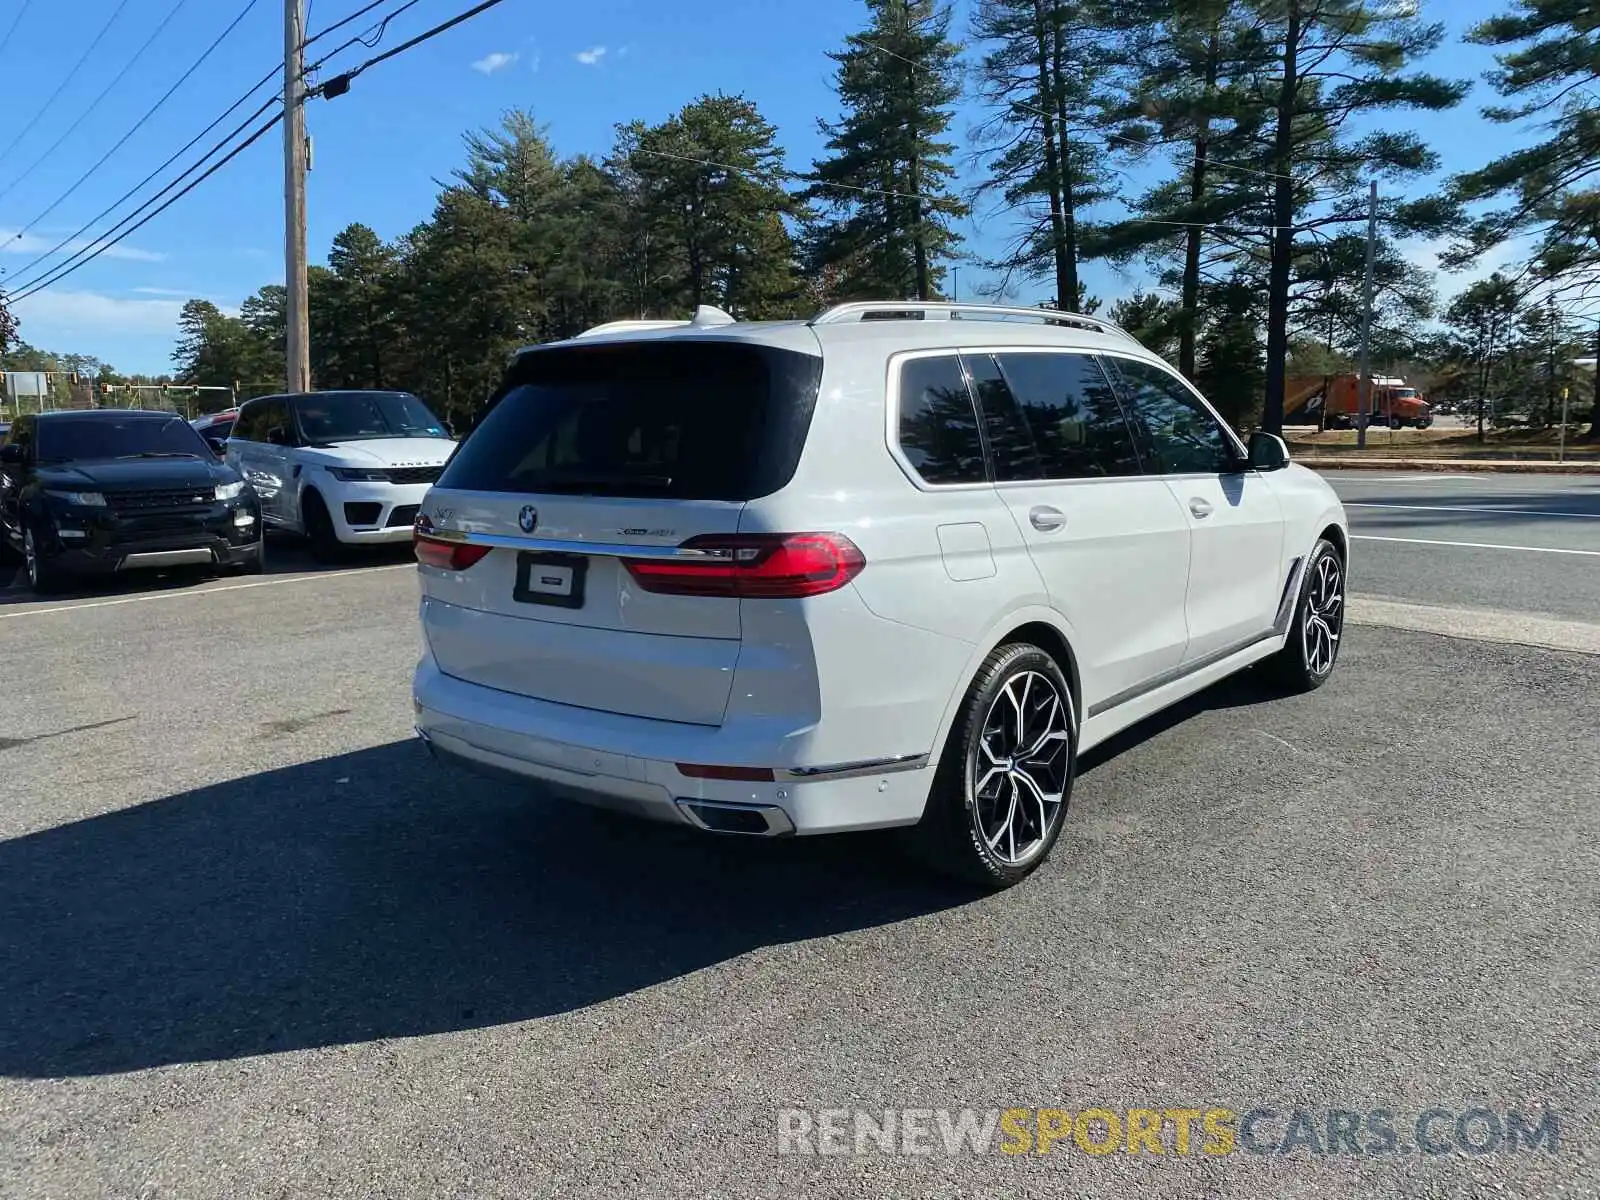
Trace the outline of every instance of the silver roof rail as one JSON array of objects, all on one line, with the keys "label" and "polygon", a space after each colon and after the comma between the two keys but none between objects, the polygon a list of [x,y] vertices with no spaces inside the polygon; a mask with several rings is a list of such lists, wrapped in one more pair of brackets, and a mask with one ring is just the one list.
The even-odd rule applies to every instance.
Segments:
[{"label": "silver roof rail", "polygon": [[1133,335],[1111,322],[1085,314],[1069,313],[1054,309],[938,301],[856,301],[837,305],[812,318],[810,325],[851,323],[874,319],[927,319],[960,320],[969,315],[975,319],[1029,318],[1048,324],[1084,329],[1122,337],[1137,343]]}]

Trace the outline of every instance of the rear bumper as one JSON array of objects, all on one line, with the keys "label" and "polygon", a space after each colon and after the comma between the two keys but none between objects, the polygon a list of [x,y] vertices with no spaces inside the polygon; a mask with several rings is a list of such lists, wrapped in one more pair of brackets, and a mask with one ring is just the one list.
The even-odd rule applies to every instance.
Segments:
[{"label": "rear bumper", "polygon": [[[790,833],[804,835],[909,825],[921,819],[933,772],[927,755],[831,764],[786,764],[781,757],[787,733],[776,724],[708,727],[596,712],[501,692],[445,676],[429,656],[418,665],[413,688],[416,730],[439,761],[484,775],[542,785],[556,796],[657,820],[689,824],[713,831],[776,836]],[[692,778],[679,771],[677,763],[740,765],[764,761],[775,766],[771,782]]]}]

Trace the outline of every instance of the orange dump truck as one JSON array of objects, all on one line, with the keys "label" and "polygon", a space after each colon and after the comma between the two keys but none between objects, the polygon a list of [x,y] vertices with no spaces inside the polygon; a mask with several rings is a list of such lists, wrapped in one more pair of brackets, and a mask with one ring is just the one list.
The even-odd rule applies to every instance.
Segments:
[{"label": "orange dump truck", "polygon": [[[1355,374],[1292,377],[1286,382],[1284,422],[1294,424],[1320,424],[1330,428],[1352,428],[1360,409],[1360,377]],[[1400,428],[1405,427],[1426,428],[1433,423],[1433,410],[1416,389],[1402,379],[1373,376],[1371,382],[1368,424]]]}]

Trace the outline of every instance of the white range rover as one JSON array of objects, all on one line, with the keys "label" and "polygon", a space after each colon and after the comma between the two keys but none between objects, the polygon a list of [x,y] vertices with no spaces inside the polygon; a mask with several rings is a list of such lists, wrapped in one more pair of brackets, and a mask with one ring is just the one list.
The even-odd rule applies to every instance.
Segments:
[{"label": "white range rover", "polygon": [[253,485],[261,499],[263,522],[270,527],[306,535],[317,558],[333,561],[345,546],[410,540],[421,502],[457,445],[444,424],[419,398],[404,392],[344,390],[268,396],[250,400],[241,407],[224,446],[225,459]]},{"label": "white range rover", "polygon": [[1191,386],[1124,331],[1094,318],[1036,310],[900,302],[843,304],[809,321],[741,324],[712,308],[669,327],[622,324],[518,354],[484,416],[427,496],[416,529],[425,648],[413,684],[416,729],[438,759],[541,784],[566,796],[723,832],[771,836],[904,826],[910,846],[938,867],[995,887],[1017,883],[1044,860],[1062,828],[1078,755],[1122,729],[1253,663],[1292,689],[1314,689],[1329,677],[1341,645],[1349,537],[1337,495],[1268,434],[1243,444]]}]

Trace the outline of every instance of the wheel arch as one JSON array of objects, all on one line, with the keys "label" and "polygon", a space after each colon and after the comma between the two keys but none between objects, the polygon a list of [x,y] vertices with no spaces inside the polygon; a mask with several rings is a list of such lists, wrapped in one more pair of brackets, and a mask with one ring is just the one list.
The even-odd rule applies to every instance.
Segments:
[{"label": "wheel arch", "polygon": [[999,647],[1012,642],[1025,641],[1039,646],[1054,657],[1065,673],[1072,691],[1076,726],[1081,729],[1087,710],[1077,655],[1073,649],[1074,634],[1057,610],[1033,606],[1007,613],[992,625],[986,635],[973,644],[973,652],[956,681],[939,724],[931,750],[935,760],[943,753],[962,703],[985,661]]},{"label": "wheel arch", "polygon": [[1318,534],[1319,540],[1327,540],[1333,544],[1339,555],[1342,564],[1347,564],[1349,558],[1348,535],[1343,526],[1335,522],[1328,525]]}]

